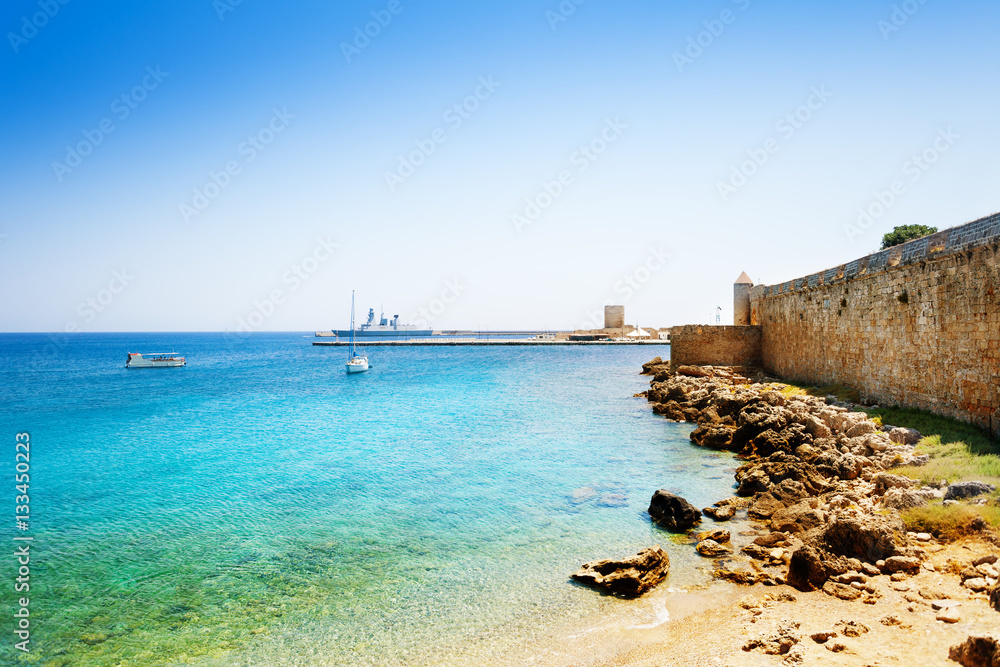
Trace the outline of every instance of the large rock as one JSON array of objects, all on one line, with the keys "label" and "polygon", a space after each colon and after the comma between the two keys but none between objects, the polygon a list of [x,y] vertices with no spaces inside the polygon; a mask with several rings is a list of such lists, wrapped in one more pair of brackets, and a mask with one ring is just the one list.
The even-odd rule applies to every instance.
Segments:
[{"label": "large rock", "polygon": [[626,598],[634,598],[641,595],[664,579],[668,573],[670,564],[668,554],[658,545],[641,550],[636,556],[622,560],[599,560],[586,563],[571,577],[575,580],[588,585],[604,589],[619,597]]},{"label": "large rock", "polygon": [[650,361],[642,364],[642,375],[653,375],[662,370],[669,370],[669,360],[665,362],[658,356]]},{"label": "large rock", "polygon": [[897,488],[887,490],[883,497],[883,506],[899,510],[904,510],[925,506],[929,503],[926,498],[914,491]]},{"label": "large rock", "polygon": [[967,498],[990,493],[996,489],[994,485],[985,483],[980,481],[963,482],[955,483],[948,486],[944,496],[944,500]]},{"label": "large rock", "polygon": [[1000,667],[1000,642],[992,637],[970,636],[965,642],[950,647],[949,652],[950,660],[957,662],[965,667]]},{"label": "large rock", "polygon": [[890,489],[897,488],[908,489],[913,485],[913,481],[909,478],[883,472],[877,474],[873,480],[875,485],[874,494],[881,495]]},{"label": "large rock", "polygon": [[715,558],[733,555],[730,549],[712,539],[704,539],[697,543],[696,548],[697,553],[708,558]]},{"label": "large rock", "polygon": [[652,497],[648,510],[651,517],[655,522],[673,531],[683,532],[691,528],[701,521],[701,512],[685,499],[665,490],[661,489],[656,491]]},{"label": "large rock", "polygon": [[737,495],[748,496],[769,490],[784,480],[789,479],[801,482],[809,495],[818,495],[827,490],[828,486],[823,476],[813,465],[801,461],[797,456],[779,452],[765,458],[745,464],[738,469],[735,476],[738,484]]},{"label": "large rock", "polygon": [[791,554],[786,579],[787,584],[805,592],[811,591],[821,587],[827,579],[828,573],[817,550],[807,545],[801,547]]},{"label": "large rock", "polygon": [[771,527],[773,531],[789,533],[805,532],[824,523],[823,513],[813,507],[809,500],[805,500],[773,513],[771,517]]},{"label": "large rock", "polygon": [[897,427],[890,430],[888,436],[890,440],[894,443],[902,445],[914,445],[918,443],[922,436],[917,430],[910,428]]},{"label": "large rock", "polygon": [[905,535],[905,527],[897,514],[886,516],[878,514],[867,514],[855,509],[848,509],[832,519],[823,532],[822,540],[825,547],[831,553],[872,563],[896,555],[899,551],[897,540],[901,541]]},{"label": "large rock", "polygon": [[869,420],[864,420],[856,423],[846,431],[846,435],[851,438],[877,432],[878,428],[875,423]]},{"label": "large rock", "polygon": [[714,507],[708,507],[703,509],[702,512],[716,521],[727,521],[731,519],[735,516],[735,508],[728,506]]},{"label": "large rock", "polygon": [[885,559],[881,569],[884,574],[892,574],[898,572],[906,572],[911,574],[915,574],[919,573],[920,567],[920,561],[916,557],[908,556],[892,556]]},{"label": "large rock", "polygon": [[730,448],[732,442],[734,429],[727,426],[702,423],[689,436],[692,442],[698,445],[717,450],[726,450]]}]

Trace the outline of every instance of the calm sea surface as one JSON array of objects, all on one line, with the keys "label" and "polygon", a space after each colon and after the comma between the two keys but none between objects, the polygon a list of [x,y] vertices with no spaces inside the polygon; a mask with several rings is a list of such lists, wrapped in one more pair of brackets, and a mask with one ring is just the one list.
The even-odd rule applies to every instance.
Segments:
[{"label": "calm sea surface", "polygon": [[[674,561],[669,586],[682,586],[700,575],[690,551],[650,524],[644,510],[657,487],[678,491],[700,507],[731,494],[734,458],[690,446],[690,426],[666,422],[632,395],[648,386],[638,367],[653,356],[669,354],[667,346],[368,348],[373,371],[351,377],[345,374],[346,349],[314,347],[310,335],[283,333],[239,337],[222,334],[84,334],[55,340],[45,335],[0,335],[0,415],[3,428],[8,552],[15,534],[31,536],[31,654],[14,651],[9,631],[0,651],[3,664],[90,665],[442,665],[515,663],[562,626],[623,613],[654,615],[639,602],[618,601],[570,583],[567,575],[588,559],[627,555],[653,543],[663,544]],[[14,531],[14,434],[31,433],[30,531]],[[173,351],[187,356],[187,368],[125,370],[127,351]],[[17,563],[6,557],[2,569],[12,582]],[[5,583],[2,603],[12,609],[15,595]]]}]

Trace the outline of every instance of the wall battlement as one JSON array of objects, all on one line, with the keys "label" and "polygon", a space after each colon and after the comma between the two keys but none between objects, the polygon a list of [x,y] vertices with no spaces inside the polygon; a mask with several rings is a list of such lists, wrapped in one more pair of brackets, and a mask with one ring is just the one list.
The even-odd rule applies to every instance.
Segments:
[{"label": "wall battlement", "polygon": [[1000,212],[995,214],[878,252],[837,267],[772,286],[759,285],[751,288],[751,299],[759,299],[846,281],[902,266],[939,259],[956,253],[965,252],[1000,242]]},{"label": "wall battlement", "polygon": [[760,357],[765,368],[785,379],[816,384],[843,384],[856,388],[863,398],[885,404],[919,408],[971,422],[1000,435],[1000,216],[996,214],[811,275],[773,286],[756,286],[751,289],[751,323],[762,327]]}]

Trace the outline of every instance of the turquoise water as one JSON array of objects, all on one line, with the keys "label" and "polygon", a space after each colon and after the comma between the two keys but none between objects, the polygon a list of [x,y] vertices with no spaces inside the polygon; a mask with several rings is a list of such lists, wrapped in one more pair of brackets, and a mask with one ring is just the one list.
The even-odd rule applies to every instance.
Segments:
[{"label": "turquoise water", "polygon": [[[0,411],[12,469],[14,432],[31,433],[32,654],[19,656],[5,641],[3,658],[48,665],[179,664],[228,665],[443,665],[503,663],[567,623],[611,613],[627,604],[572,584],[566,576],[588,559],[625,555],[656,542],[672,552],[674,585],[697,575],[690,551],[651,525],[644,511],[655,488],[671,488],[701,507],[731,493],[734,459],[691,447],[687,437],[691,427],[655,417],[636,393],[649,381],[636,373],[642,363],[668,347],[369,347],[373,371],[347,377],[344,349],[315,347],[301,334],[87,334],[60,341],[41,335],[0,335]],[[175,350],[189,358],[186,369],[125,370],[125,352]]]}]

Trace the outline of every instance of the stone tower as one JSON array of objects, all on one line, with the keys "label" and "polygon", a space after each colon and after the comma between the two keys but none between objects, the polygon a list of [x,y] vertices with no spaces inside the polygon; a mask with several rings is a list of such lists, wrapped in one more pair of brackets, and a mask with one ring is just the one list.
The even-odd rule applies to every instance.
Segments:
[{"label": "stone tower", "polygon": [[734,326],[751,325],[750,291],[753,286],[752,281],[746,273],[743,271],[734,284]]},{"label": "stone tower", "polygon": [[624,305],[609,305],[604,307],[604,329],[623,329],[625,325]]}]

